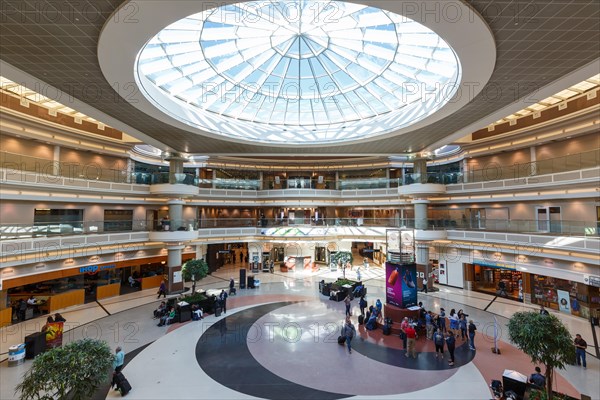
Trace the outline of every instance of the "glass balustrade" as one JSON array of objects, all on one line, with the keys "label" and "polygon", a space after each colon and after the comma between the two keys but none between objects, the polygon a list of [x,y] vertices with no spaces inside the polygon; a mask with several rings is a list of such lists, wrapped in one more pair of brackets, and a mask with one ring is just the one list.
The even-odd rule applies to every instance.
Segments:
[{"label": "glass balustrade", "polygon": [[[363,227],[415,228],[415,219],[399,218],[321,218],[317,220],[313,218],[286,218],[273,219],[265,218],[218,218],[194,220],[187,219],[177,220],[147,220],[97,221],[78,221],[66,223],[0,224],[0,240],[54,236],[61,236],[123,232],[154,231],[192,231],[205,229],[250,227],[265,228],[288,226]],[[584,236],[599,237],[600,226],[592,222],[582,221],[559,221],[541,225],[537,220],[523,220],[489,219],[473,221],[462,219],[427,219],[426,230],[456,230],[502,232],[549,235],[555,237],[556,245],[562,244],[561,237]]]},{"label": "glass balustrade", "polygon": [[318,178],[282,178],[278,181],[270,179],[261,181],[257,179],[202,179],[190,173],[165,173],[128,172],[126,159],[117,161],[113,168],[102,168],[94,163],[58,162],[41,158],[7,152],[0,152],[0,167],[6,170],[6,179],[16,180],[21,172],[33,173],[53,179],[58,175],[63,178],[138,184],[165,184],[170,183],[194,185],[204,188],[250,190],[300,189],[331,190],[352,190],[390,188],[418,183],[452,184],[467,182],[477,182],[512,179],[523,179],[543,175],[592,168],[600,165],[600,148],[589,151],[555,158],[540,160],[534,162],[502,166],[492,163],[481,168],[469,169],[466,175],[458,172],[429,172],[425,174],[406,173],[399,179],[375,178],[328,180]]},{"label": "glass balustrade", "polygon": [[596,149],[590,151],[526,163],[519,163],[509,166],[501,166],[496,163],[491,163],[481,168],[473,169],[469,169],[464,182],[480,182],[513,179],[523,179],[524,184],[526,178],[531,178],[540,175],[544,175],[578,170],[596,167],[600,165],[600,149]]}]

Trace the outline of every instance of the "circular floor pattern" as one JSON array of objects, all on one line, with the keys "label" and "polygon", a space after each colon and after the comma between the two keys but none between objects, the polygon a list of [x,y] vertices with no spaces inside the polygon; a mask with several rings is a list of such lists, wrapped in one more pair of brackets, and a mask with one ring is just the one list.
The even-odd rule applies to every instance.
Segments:
[{"label": "circular floor pattern", "polygon": [[[329,302],[313,301],[281,302],[254,307],[224,318],[211,327],[202,335],[196,347],[196,355],[199,365],[212,379],[229,388],[253,396],[277,399],[311,398],[335,399],[356,395],[387,395],[413,392],[434,386],[452,377],[460,367],[470,362],[474,355],[465,344],[456,348],[456,365],[450,368],[445,361],[435,359],[431,342],[419,341],[419,357],[415,360],[406,358],[403,351],[393,346],[388,346],[359,327],[359,335],[353,342],[353,353],[349,355],[345,347],[336,344],[343,313]],[[219,361],[231,357],[237,361],[235,366],[224,366]],[[387,343],[394,341],[400,342],[399,338],[386,337]],[[397,379],[408,373],[411,379]]]},{"label": "circular floor pattern", "polygon": [[[208,376],[219,383],[233,390],[252,396],[268,399],[315,399],[332,400],[348,397],[347,395],[323,391],[300,385],[284,379],[265,368],[252,356],[247,345],[247,337],[252,334],[256,321],[264,315],[293,302],[279,302],[253,307],[224,318],[220,320],[205,331],[198,341],[196,348],[196,356],[198,363]],[[236,360],[228,364],[227,360]]]}]

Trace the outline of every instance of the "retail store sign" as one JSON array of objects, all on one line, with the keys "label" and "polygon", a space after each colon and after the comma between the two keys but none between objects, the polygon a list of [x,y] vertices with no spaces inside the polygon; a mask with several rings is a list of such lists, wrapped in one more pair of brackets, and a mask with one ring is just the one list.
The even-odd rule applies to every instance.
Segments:
[{"label": "retail store sign", "polygon": [[584,283],[591,286],[600,287],[600,277],[596,276],[586,275],[584,275]]},{"label": "retail store sign", "polygon": [[85,273],[92,274],[99,272],[97,271],[102,271],[110,269],[114,269],[116,266],[115,264],[111,264],[109,265],[99,266],[97,265],[87,266],[79,268],[79,272],[81,273]]},{"label": "retail store sign", "polygon": [[512,264],[495,262],[486,261],[474,259],[472,264],[475,264],[486,267],[505,269],[512,270],[516,270],[516,265]]}]

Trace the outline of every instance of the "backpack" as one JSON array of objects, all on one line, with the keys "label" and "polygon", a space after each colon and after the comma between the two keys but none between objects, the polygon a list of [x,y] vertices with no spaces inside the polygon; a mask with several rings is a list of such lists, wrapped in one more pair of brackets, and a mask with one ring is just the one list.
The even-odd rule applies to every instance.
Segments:
[{"label": "backpack", "polygon": [[442,334],[439,331],[434,334],[434,343],[437,345],[443,345],[444,343],[444,338]]}]

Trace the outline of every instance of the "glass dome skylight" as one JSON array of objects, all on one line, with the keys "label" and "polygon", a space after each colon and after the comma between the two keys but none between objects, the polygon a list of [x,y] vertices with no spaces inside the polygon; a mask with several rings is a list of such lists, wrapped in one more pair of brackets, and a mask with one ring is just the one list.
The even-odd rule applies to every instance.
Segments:
[{"label": "glass dome skylight", "polygon": [[456,92],[461,75],[459,62],[452,48],[436,33],[409,18],[369,6],[333,1],[297,0],[288,1],[274,0],[229,5],[192,15],[165,27],[143,47],[137,58],[137,79],[147,98],[172,117],[202,130],[231,138],[265,143],[298,144],[337,143],[368,138],[394,131],[423,119],[443,106]]}]

